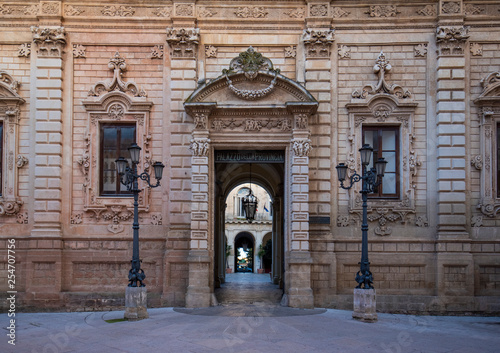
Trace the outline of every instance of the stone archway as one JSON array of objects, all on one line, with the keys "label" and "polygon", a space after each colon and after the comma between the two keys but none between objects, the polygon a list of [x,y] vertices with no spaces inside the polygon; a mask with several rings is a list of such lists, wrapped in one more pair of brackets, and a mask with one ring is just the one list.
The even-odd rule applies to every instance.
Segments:
[{"label": "stone archway", "polygon": [[284,173],[281,193],[283,197],[276,204],[280,209],[282,222],[285,283],[285,292],[289,306],[306,308],[314,306],[310,280],[311,256],[309,252],[309,239],[308,184],[310,140],[309,119],[317,111],[318,103],[304,87],[280,74],[271,61],[250,48],[232,60],[228,69],[220,76],[198,87],[184,104],[185,109],[194,122],[191,145],[193,155],[191,159],[192,173],[191,232],[189,261],[189,278],[186,300],[186,307],[202,307],[215,304],[214,289],[214,268],[222,266],[216,262],[214,254],[222,249],[222,243],[218,242],[224,207],[221,186],[216,183],[215,170],[215,151],[281,150],[284,154]]}]

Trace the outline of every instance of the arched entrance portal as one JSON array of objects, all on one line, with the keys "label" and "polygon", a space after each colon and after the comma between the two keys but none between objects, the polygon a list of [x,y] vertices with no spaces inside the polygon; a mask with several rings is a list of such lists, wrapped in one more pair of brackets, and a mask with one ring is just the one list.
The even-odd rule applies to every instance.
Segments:
[{"label": "arched entrance portal", "polygon": [[199,86],[187,100],[184,105],[186,111],[193,120],[191,171],[192,198],[191,203],[191,228],[189,258],[189,278],[186,299],[186,307],[202,307],[216,304],[214,289],[224,281],[225,271],[224,211],[227,192],[239,183],[248,182],[252,165],[252,181],[267,189],[273,199],[273,280],[284,283],[284,290],[289,306],[307,308],[313,307],[314,298],[311,288],[310,269],[312,261],[309,249],[309,180],[309,152],[311,148],[309,122],[311,115],[317,111],[318,103],[303,86],[281,75],[270,60],[250,48],[232,61],[222,75]]}]

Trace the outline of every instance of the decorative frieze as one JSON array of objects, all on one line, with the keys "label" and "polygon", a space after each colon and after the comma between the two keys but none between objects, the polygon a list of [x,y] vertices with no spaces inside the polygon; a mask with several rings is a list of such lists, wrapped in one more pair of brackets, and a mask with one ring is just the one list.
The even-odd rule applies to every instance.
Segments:
[{"label": "decorative frieze", "polygon": [[116,52],[114,57],[111,58],[108,64],[109,69],[113,70],[113,78],[110,80],[97,82],[88,92],[88,96],[92,96],[96,97],[105,92],[109,92],[117,90],[126,93],[130,93],[136,97],[145,97],[147,96],[145,91],[137,86],[134,82],[126,82],[122,81],[122,77],[127,68],[125,59],[120,56],[119,52]]},{"label": "decorative frieze", "polygon": [[169,7],[163,7],[159,8],[154,8],[156,9],[152,10],[152,14],[153,14],[158,17],[170,17],[172,9]]},{"label": "decorative frieze", "polygon": [[300,7],[298,8],[297,8],[285,11],[284,14],[291,18],[298,19],[303,19],[305,16],[306,11],[304,8]]},{"label": "decorative frieze", "polygon": [[440,55],[444,56],[451,55],[463,55],[466,41],[469,37],[469,27],[461,26],[439,26],[436,31],[436,41],[438,45]]},{"label": "decorative frieze", "polygon": [[102,14],[106,16],[113,17],[129,17],[133,16],[135,12],[134,8],[133,8],[129,6],[125,6],[121,5],[122,6],[105,6],[101,11]]},{"label": "decorative frieze", "polygon": [[378,18],[383,17],[395,17],[401,12],[397,11],[397,7],[393,5],[373,5],[375,6],[370,6],[369,11],[368,11],[364,13],[369,14],[370,17],[374,17]]},{"label": "decorative frieze", "polygon": [[465,4],[465,11],[464,11],[466,16],[474,15],[478,15],[485,11],[485,8],[483,8],[473,4]]},{"label": "decorative frieze", "polygon": [[238,7],[238,9],[234,12],[236,16],[236,17],[243,18],[266,18],[268,14],[268,12],[264,7],[254,6],[246,6],[242,7]]},{"label": "decorative frieze", "polygon": [[199,138],[197,139],[192,139],[190,143],[190,149],[193,155],[193,156],[200,157],[207,157],[210,149],[210,139],[206,138]]},{"label": "decorative frieze", "polygon": [[328,4],[311,4],[310,7],[310,16],[313,17],[324,17],[328,16]]},{"label": "decorative frieze", "polygon": [[331,10],[331,14],[333,18],[337,18],[346,17],[351,13],[339,7],[333,7]]},{"label": "decorative frieze", "polygon": [[41,13],[44,15],[59,15],[60,13],[60,9],[61,3],[57,1],[41,1]]},{"label": "decorative frieze", "polygon": [[78,16],[85,12],[85,11],[83,8],[71,5],[65,5],[64,10],[64,14],[67,16]]},{"label": "decorative frieze", "polygon": [[334,30],[321,31],[310,29],[308,29],[303,32],[302,40],[305,46],[306,52],[306,57],[311,58],[328,58],[330,55],[331,44],[332,45],[334,41]]},{"label": "decorative frieze", "polygon": [[209,18],[213,17],[218,14],[218,11],[214,10],[216,9],[206,7],[202,7],[198,9],[198,15],[203,18]]},{"label": "decorative frieze", "polygon": [[177,29],[171,28],[167,30],[167,42],[171,49],[171,56],[174,58],[196,58],[197,47],[199,43],[200,39],[199,29]]},{"label": "decorative frieze", "polygon": [[180,3],[182,4],[176,4],[175,7],[175,16],[186,17],[194,16],[194,4],[184,4]]},{"label": "decorative frieze", "polygon": [[442,1],[441,4],[441,13],[444,14],[450,15],[451,14],[460,14],[461,12],[461,1]]},{"label": "decorative frieze", "polygon": [[435,5],[426,5],[424,8],[417,10],[417,14],[423,16],[433,17],[437,15],[437,9]]},{"label": "decorative frieze", "polygon": [[31,27],[33,41],[37,47],[39,57],[62,57],[63,49],[66,44],[66,33],[64,27],[52,28],[41,28],[37,26]]}]

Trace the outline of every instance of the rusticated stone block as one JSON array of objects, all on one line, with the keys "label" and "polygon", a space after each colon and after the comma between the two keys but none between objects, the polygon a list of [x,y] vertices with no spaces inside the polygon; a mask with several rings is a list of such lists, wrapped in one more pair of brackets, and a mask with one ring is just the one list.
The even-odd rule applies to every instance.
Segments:
[{"label": "rusticated stone block", "polygon": [[355,319],[360,320],[366,322],[377,322],[376,305],[376,294],[374,289],[366,289],[354,288],[354,308],[352,316]]},{"label": "rusticated stone block", "polygon": [[140,320],[145,319],[150,317],[147,311],[147,291],[146,287],[127,287],[125,294],[125,311],[124,318],[128,320]]}]

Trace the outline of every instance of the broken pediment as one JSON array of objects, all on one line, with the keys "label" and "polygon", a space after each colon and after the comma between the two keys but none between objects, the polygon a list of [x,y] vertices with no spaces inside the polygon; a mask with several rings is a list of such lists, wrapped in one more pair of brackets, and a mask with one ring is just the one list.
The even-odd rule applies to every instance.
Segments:
[{"label": "broken pediment", "polygon": [[274,68],[272,62],[251,47],[230,62],[229,69],[223,70],[222,75],[214,79],[203,82],[200,85],[186,101],[186,107],[202,103],[216,103],[218,108],[269,106],[284,107],[287,102],[316,102],[315,98],[302,86],[298,83],[280,74],[278,69]]}]

